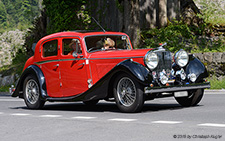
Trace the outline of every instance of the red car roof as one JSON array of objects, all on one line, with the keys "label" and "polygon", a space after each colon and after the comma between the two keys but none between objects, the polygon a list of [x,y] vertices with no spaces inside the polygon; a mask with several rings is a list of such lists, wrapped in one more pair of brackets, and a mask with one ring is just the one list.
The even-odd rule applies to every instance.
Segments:
[{"label": "red car roof", "polygon": [[44,37],[39,41],[41,41],[51,38],[67,36],[78,36],[82,38],[86,36],[97,35],[119,35],[117,34],[122,35],[128,35],[126,34],[121,32],[117,32],[105,31],[107,32],[99,31],[64,31],[66,32],[62,32],[54,33],[50,35],[48,35]]}]

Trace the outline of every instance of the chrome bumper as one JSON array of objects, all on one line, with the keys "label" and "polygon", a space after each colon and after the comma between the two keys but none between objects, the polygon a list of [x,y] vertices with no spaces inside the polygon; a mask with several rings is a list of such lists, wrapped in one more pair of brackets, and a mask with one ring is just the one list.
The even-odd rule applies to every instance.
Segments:
[{"label": "chrome bumper", "polygon": [[201,89],[210,88],[210,83],[208,82],[206,83],[201,83],[191,84],[180,86],[171,86],[165,87],[167,86],[161,87],[146,87],[144,88],[144,92],[145,94],[158,93],[166,93],[171,92],[186,91],[190,90]]}]

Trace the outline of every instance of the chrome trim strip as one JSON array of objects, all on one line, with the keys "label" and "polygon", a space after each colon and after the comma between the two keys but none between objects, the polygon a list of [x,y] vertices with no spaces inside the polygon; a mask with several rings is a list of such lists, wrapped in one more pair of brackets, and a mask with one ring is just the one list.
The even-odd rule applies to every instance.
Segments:
[{"label": "chrome trim strip", "polygon": [[145,56],[137,56],[135,57],[122,57],[108,58],[89,58],[89,60],[93,60],[104,59],[126,59],[139,58],[143,58]]},{"label": "chrome trim strip", "polygon": [[189,90],[200,89],[210,88],[210,83],[208,82],[209,83],[205,83],[191,84],[183,86],[179,86],[163,87],[156,87],[158,88],[146,87],[144,89],[144,93],[147,94],[156,93],[171,92],[185,91]]},{"label": "chrome trim strip", "polygon": [[38,65],[51,62],[65,61],[69,61],[82,60],[87,60],[85,59],[92,60],[99,60],[103,59],[101,60],[110,59],[126,59],[139,58],[143,58],[143,56],[139,56],[135,57],[122,57],[108,58],[83,58],[75,59],[77,58],[71,59],[64,59],[50,60],[43,61],[37,62],[34,63]]}]

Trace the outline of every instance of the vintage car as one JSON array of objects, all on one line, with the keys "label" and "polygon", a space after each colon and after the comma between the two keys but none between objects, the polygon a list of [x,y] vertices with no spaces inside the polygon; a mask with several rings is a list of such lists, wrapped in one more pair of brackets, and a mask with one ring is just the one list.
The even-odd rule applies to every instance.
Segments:
[{"label": "vintage car", "polygon": [[183,50],[178,51],[173,57],[171,52],[166,49],[165,44],[153,49],[133,49],[131,42],[127,34],[119,32],[83,31],[72,31],[68,32],[62,32],[49,35],[41,39],[36,45],[34,51],[34,55],[28,59],[24,67],[24,70],[12,94],[13,97],[23,98],[28,108],[35,109],[43,108],[45,102],[64,101],[72,102],[77,101],[83,101],[84,104],[91,105],[97,104],[99,100],[115,101],[119,109],[123,112],[136,112],[141,111],[145,101],[163,97],[174,96],[177,102],[183,106],[193,106],[198,104],[202,98],[205,88],[210,88],[210,83],[205,79],[208,75],[206,68],[197,58]]}]

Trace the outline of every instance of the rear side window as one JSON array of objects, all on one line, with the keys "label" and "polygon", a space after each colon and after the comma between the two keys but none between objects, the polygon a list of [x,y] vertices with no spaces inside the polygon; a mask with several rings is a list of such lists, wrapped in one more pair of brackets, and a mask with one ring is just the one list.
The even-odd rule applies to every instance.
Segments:
[{"label": "rear side window", "polygon": [[56,56],[57,56],[58,52],[57,48],[58,44],[58,40],[54,40],[47,42],[43,44],[43,57]]}]

